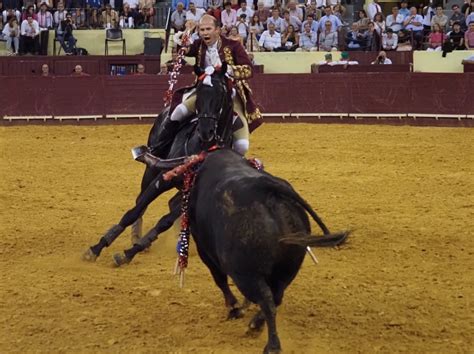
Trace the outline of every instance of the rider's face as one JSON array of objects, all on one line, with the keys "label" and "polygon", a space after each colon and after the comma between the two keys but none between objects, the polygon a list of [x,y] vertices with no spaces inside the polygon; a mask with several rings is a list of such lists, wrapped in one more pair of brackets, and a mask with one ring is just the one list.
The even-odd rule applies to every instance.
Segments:
[{"label": "rider's face", "polygon": [[213,45],[217,40],[219,36],[219,28],[215,26],[214,21],[210,20],[202,20],[199,26],[199,33],[201,38],[202,38],[206,45]]}]

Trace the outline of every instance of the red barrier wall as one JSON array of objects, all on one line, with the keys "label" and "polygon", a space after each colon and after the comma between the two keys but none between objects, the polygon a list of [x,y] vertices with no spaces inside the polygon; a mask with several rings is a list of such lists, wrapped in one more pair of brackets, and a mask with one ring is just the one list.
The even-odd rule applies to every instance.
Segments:
[{"label": "red barrier wall", "polygon": [[[461,115],[474,114],[474,102],[471,97],[474,90],[474,73],[454,74],[399,73],[332,73],[328,74],[259,74],[251,81],[256,98],[266,113],[400,113],[457,114]],[[42,78],[37,76],[7,77],[0,77],[0,116],[9,115],[17,116],[68,115],[141,114],[159,112],[163,105],[162,97],[168,85],[166,76],[148,75],[150,76],[124,76],[62,77]],[[180,86],[193,82],[193,76],[183,74],[180,78]]]}]

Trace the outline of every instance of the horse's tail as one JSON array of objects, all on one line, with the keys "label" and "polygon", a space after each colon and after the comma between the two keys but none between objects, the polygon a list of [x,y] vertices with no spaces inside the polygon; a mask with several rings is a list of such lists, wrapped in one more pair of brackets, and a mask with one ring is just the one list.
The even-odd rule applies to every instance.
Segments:
[{"label": "horse's tail", "polygon": [[298,194],[288,182],[284,180],[277,177],[271,176],[267,174],[262,179],[262,185],[267,187],[270,191],[277,192],[279,196],[282,196],[287,198],[303,207],[318,225],[321,229],[325,235],[330,233],[329,229],[326,226],[321,219],[308,203]]},{"label": "horse's tail", "polygon": [[321,236],[319,235],[310,235],[300,232],[286,235],[279,239],[279,242],[284,244],[295,245],[306,247],[306,246],[317,247],[332,247],[337,246],[344,243],[350,233],[349,231],[344,231],[333,234],[329,234]]}]

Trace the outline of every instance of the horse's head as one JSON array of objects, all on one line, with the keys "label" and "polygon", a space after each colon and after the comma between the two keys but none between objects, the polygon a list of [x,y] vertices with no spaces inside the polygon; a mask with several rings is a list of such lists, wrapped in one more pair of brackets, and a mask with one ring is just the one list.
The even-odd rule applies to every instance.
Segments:
[{"label": "horse's head", "polygon": [[210,75],[200,68],[196,66],[195,72],[199,79],[196,95],[197,96],[196,107],[196,112],[198,120],[198,125],[197,129],[199,138],[202,144],[208,146],[214,144],[224,137],[221,135],[225,132],[228,120],[232,119],[232,107],[231,96],[227,84],[227,79],[225,75],[227,70],[227,65],[225,62],[220,69]]}]

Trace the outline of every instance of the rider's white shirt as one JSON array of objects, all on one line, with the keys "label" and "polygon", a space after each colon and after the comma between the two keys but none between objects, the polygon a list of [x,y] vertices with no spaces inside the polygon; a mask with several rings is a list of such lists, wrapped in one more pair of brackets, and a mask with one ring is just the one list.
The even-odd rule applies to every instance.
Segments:
[{"label": "rider's white shirt", "polygon": [[218,46],[218,42],[216,41],[215,43],[207,48],[205,56],[205,67],[210,66],[216,67],[217,66],[222,66],[222,63],[219,56]]}]

